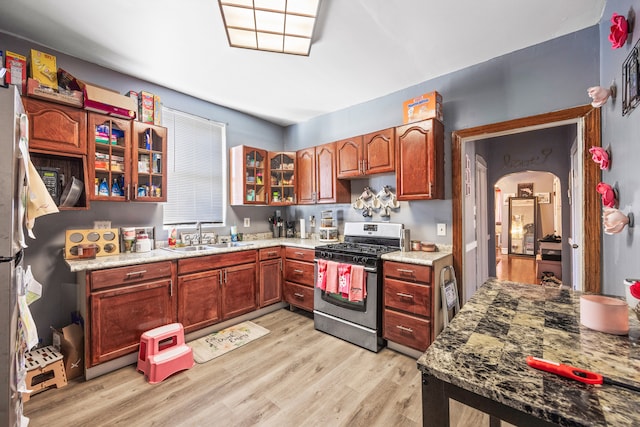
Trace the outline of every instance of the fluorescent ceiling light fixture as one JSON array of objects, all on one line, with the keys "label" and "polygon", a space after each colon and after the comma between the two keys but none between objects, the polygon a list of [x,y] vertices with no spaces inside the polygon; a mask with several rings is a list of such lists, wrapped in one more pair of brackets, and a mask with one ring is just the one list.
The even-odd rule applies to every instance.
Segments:
[{"label": "fluorescent ceiling light fixture", "polygon": [[320,0],[218,0],[230,47],[235,47],[298,55],[308,56],[309,54]]}]

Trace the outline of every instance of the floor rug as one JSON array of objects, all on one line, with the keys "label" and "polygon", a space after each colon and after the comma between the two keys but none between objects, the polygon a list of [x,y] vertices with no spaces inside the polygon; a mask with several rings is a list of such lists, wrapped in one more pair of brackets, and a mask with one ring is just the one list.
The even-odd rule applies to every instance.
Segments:
[{"label": "floor rug", "polygon": [[193,350],[194,360],[198,363],[204,363],[242,346],[269,333],[270,331],[250,321],[246,321],[230,327],[229,327],[191,342],[187,343]]}]

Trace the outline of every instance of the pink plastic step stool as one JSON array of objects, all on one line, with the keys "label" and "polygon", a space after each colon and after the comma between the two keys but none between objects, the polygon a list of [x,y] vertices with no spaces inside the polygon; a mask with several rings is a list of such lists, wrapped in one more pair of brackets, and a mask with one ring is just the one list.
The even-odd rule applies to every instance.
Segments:
[{"label": "pink plastic step stool", "polygon": [[160,382],[172,374],[178,371],[191,368],[194,365],[192,349],[184,343],[184,329],[181,323],[173,323],[147,331],[141,335],[137,366],[137,370],[144,373],[150,383],[154,384]]}]

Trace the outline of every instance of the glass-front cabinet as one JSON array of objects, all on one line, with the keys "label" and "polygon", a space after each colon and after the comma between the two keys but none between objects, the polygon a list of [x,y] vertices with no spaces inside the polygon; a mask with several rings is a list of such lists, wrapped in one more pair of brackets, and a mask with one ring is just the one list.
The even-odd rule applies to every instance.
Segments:
[{"label": "glass-front cabinet", "polygon": [[295,168],[296,152],[269,152],[269,205],[291,205],[296,203],[295,178]]},{"label": "glass-front cabinet", "polygon": [[267,203],[267,151],[241,145],[230,148],[229,168],[230,195],[230,201],[231,205],[246,205],[259,204],[263,205]]},{"label": "glass-front cabinet", "polygon": [[88,113],[88,135],[89,177],[90,183],[94,183],[94,186],[89,185],[91,200],[127,201],[130,197],[127,193],[131,180],[131,158],[131,122],[128,120],[115,118],[94,113]]},{"label": "glass-front cabinet", "polygon": [[167,128],[140,122],[133,122],[132,167],[132,192],[130,199],[138,201],[166,202],[167,198],[166,192],[167,182],[166,160]]}]

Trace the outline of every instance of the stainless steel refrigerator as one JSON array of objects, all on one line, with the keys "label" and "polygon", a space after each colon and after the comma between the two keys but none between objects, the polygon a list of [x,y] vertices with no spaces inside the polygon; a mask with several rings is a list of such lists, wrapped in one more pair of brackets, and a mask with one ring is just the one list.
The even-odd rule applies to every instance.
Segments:
[{"label": "stainless steel refrigerator", "polygon": [[0,262],[0,426],[16,426],[20,423],[21,404],[16,382],[17,376],[16,368],[21,346],[19,341],[18,326],[19,309],[17,301],[18,274],[16,267],[21,266],[23,252],[18,234],[22,226],[22,222],[19,217],[20,194],[23,186],[24,176],[21,172],[19,155],[20,115],[25,112],[18,92],[14,86],[9,86],[8,90],[0,87]]}]

